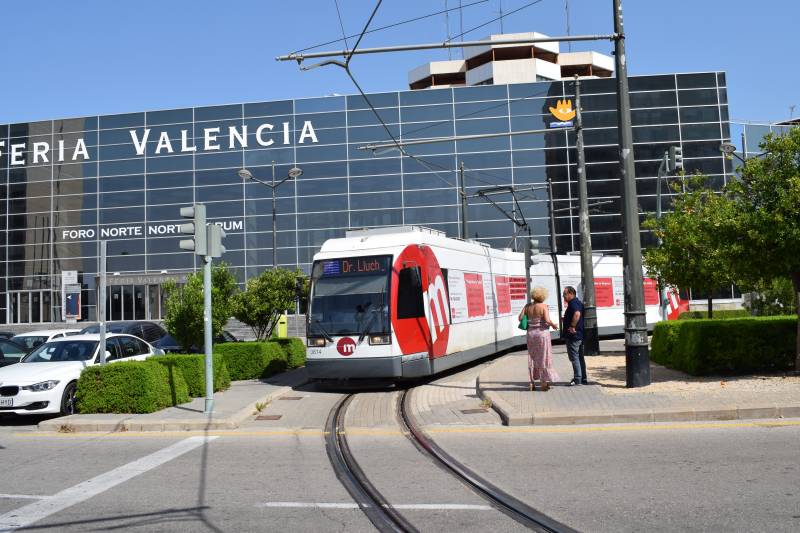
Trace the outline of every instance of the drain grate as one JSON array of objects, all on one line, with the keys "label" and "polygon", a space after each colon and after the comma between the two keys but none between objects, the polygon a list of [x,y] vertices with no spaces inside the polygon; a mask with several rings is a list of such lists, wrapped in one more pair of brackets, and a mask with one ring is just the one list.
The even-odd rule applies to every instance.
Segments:
[{"label": "drain grate", "polygon": [[303,398],[299,396],[284,396],[277,399],[280,400],[300,400]]},{"label": "drain grate", "polygon": [[474,409],[465,409],[459,410],[464,414],[474,414],[485,413],[489,410],[482,408],[478,408]]},{"label": "drain grate", "polygon": [[256,420],[260,420],[269,421],[279,420],[282,416],[283,415],[261,415],[256,417]]}]

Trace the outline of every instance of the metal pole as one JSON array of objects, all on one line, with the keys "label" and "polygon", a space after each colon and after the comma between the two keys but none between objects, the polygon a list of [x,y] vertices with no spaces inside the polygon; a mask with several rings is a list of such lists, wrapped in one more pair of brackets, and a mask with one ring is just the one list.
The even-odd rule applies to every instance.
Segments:
[{"label": "metal pole", "polygon": [[595,294],[588,200],[588,190],[583,139],[582,115],[580,93],[580,82],[576,74],[575,80],[576,114],[576,136],[577,166],[579,197],[579,223],[581,263],[584,311],[584,338],[583,347],[585,355],[596,355],[600,354]]},{"label": "metal pole", "polygon": [[527,229],[527,236],[524,240],[524,256],[526,288],[526,303],[530,303],[531,299],[531,269],[532,265],[531,248],[531,235],[530,226]]},{"label": "metal pole", "polygon": [[355,50],[326,51],[305,54],[301,53],[293,53],[276,57],[276,61],[296,61],[301,62],[306,59],[330,57],[347,57],[355,55],[405,51],[423,50],[443,48],[459,48],[521,44],[532,44],[546,42],[573,42],[603,40],[614,40],[617,35],[601,35],[562,36],[535,38],[491,40],[452,42],[443,42],[371,48],[359,48]]},{"label": "metal pole", "polygon": [[557,297],[557,301],[559,320],[560,326],[562,321],[563,308],[560,279],[557,255],[556,233],[555,228],[554,205],[554,201],[552,183],[552,179],[548,175],[547,182],[549,200],[550,242],[551,256],[553,265]]},{"label": "metal pole", "polygon": [[623,250],[626,370],[626,385],[631,388],[650,385],[650,367],[644,298],[641,247],[632,139],[632,131],[628,83],[621,0],[612,0],[614,13],[615,45],[615,65],[616,69],[620,154],[620,166],[622,179],[623,217]]},{"label": "metal pole", "polygon": [[275,174],[275,161],[272,161],[272,183],[271,187],[272,193],[272,246],[273,250],[272,251],[273,269],[277,268],[277,235],[276,231],[277,226],[276,209]]},{"label": "metal pole", "polygon": [[213,412],[214,400],[213,396],[214,390],[212,350],[212,324],[211,301],[211,266],[212,260],[210,256],[203,256],[204,264],[204,324],[205,380],[206,384],[205,413],[210,414]]},{"label": "metal pole", "polygon": [[[662,216],[662,196],[661,192],[662,184],[662,180],[666,172],[668,153],[668,151],[665,151],[658,169],[657,186],[657,193],[656,216],[657,220],[660,220]],[[668,295],[666,287],[662,287],[659,294],[660,302],[660,308],[661,320],[667,320],[667,309],[668,303],[667,301]],[[663,244],[661,239],[659,236],[658,241],[659,248]]]},{"label": "metal pole", "polygon": [[99,240],[100,252],[100,268],[99,291],[98,313],[99,325],[99,351],[100,357],[99,361],[102,366],[106,363],[106,306],[107,262],[107,240]]},{"label": "metal pole", "polygon": [[464,175],[464,164],[462,161],[459,168],[459,188],[461,212],[461,239],[466,240],[468,237],[467,204],[467,198],[465,190]]}]

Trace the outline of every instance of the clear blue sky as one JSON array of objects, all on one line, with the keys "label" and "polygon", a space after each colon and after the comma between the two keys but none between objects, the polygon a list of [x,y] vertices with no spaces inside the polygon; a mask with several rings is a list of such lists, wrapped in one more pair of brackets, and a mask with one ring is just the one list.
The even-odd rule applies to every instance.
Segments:
[{"label": "clear blue sky", "polygon": [[[348,78],[335,66],[301,72],[295,63],[278,63],[275,56],[342,36],[333,0],[230,0],[226,2],[206,0],[71,0],[2,2],[2,95],[0,99],[0,124],[70,117],[356,92]],[[800,7],[798,0],[726,0],[624,0],[630,75],[719,70],[727,71],[731,118],[768,121],[788,119],[790,105],[798,104],[793,116],[800,116],[800,44],[797,33]],[[352,69],[367,93],[407,89],[407,71],[427,61],[448,58],[447,50],[356,57]],[[545,0],[505,19],[503,29],[507,32],[534,30],[556,36],[566,32],[564,0]],[[415,23],[368,35],[362,43],[366,47],[445,40],[447,30],[444,14]],[[570,0],[572,34],[612,33],[611,0]],[[372,28],[443,9],[445,0],[384,0]],[[374,0],[338,0],[347,33],[358,33],[373,7]],[[466,30],[497,16],[501,0],[489,0],[463,11],[463,26]],[[465,36],[473,40],[501,30],[499,21]],[[574,50],[592,48],[608,54],[613,47],[608,41],[573,46]],[[502,0],[504,13],[521,7],[531,0]],[[457,11],[450,14],[450,32],[457,35],[461,23]],[[458,0],[448,0],[449,7],[458,6]],[[464,6],[476,0],[462,0]]]}]

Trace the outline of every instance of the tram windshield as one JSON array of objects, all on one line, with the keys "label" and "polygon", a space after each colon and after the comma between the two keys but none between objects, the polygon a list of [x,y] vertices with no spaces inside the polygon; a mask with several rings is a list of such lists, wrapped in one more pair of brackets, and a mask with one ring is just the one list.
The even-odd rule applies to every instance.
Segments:
[{"label": "tram windshield", "polygon": [[318,261],[314,263],[312,274],[312,291],[309,309],[308,334],[312,336],[330,337],[336,335],[350,335],[362,337],[373,334],[389,334],[389,286],[391,267],[391,256],[368,256]]}]

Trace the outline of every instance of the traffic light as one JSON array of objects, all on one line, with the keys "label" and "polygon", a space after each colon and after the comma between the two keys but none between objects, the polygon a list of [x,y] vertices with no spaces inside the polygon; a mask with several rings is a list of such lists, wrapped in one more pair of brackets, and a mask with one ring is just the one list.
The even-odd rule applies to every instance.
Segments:
[{"label": "traffic light", "polygon": [[226,233],[220,225],[216,224],[210,224],[208,227],[208,237],[207,256],[214,258],[219,258],[225,253],[226,249],[221,240],[226,237]]},{"label": "traffic light", "polygon": [[205,256],[207,252],[206,206],[202,204],[197,204],[193,206],[180,208],[180,213],[181,217],[194,219],[192,222],[180,225],[179,230],[182,234],[192,235],[194,238],[180,240],[179,245],[180,249],[193,251],[195,255]]},{"label": "traffic light", "polygon": [[679,171],[683,170],[684,166],[683,162],[682,149],[680,146],[669,146],[669,171],[673,173]]}]

